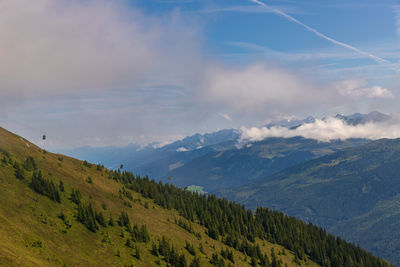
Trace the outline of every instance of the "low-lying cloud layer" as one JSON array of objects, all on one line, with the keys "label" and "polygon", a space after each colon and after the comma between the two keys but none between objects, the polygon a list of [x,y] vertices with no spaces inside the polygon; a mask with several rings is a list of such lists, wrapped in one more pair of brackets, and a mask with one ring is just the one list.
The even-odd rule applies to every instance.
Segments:
[{"label": "low-lying cloud layer", "polygon": [[400,138],[400,121],[374,122],[369,122],[364,124],[352,125],[347,124],[343,120],[332,117],[324,119],[318,119],[311,123],[304,124],[295,129],[291,129],[279,126],[275,126],[270,128],[264,127],[241,128],[241,142],[253,142],[262,140],[269,137],[281,137],[288,138],[298,136],[306,138],[314,139],[325,142],[333,140],[344,140],[354,138],[361,138],[375,140],[383,138]]}]

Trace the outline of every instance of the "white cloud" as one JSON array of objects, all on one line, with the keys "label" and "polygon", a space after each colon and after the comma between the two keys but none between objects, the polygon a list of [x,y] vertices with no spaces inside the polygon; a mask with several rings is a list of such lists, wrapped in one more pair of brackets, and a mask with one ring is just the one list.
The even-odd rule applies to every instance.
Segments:
[{"label": "white cloud", "polygon": [[[389,89],[376,85],[370,86],[367,81],[362,79],[351,79],[334,82],[319,83],[314,80],[307,79],[301,72],[295,73],[283,68],[261,63],[255,63],[243,67],[223,66],[210,66],[200,84],[200,89],[203,99],[210,103],[214,103],[215,107],[228,112],[235,117],[236,122],[240,121],[245,116],[250,116],[254,119],[263,121],[267,118],[277,119],[288,114],[302,114],[306,116],[325,110],[325,114],[344,110],[347,107],[360,105],[361,100],[367,100],[374,99],[378,106],[381,100],[394,99],[393,93]],[[224,115],[219,113],[228,120]]]},{"label": "white cloud", "polygon": [[370,123],[355,125],[355,126],[347,124],[342,120],[330,117],[324,120],[318,119],[313,123],[305,124],[295,129],[290,129],[283,127],[273,127],[269,128],[263,127],[258,128],[256,127],[248,128],[244,127],[240,128],[242,133],[241,138],[241,142],[251,141],[249,142],[260,141],[269,137],[281,137],[288,138],[297,136],[301,136],[305,138],[315,139],[321,141],[327,142],[331,140],[338,140],[336,139],[344,140],[352,138],[362,138],[374,140],[385,138],[400,138],[400,121],[394,121],[378,123],[368,122]]},{"label": "white cloud", "polygon": [[265,64],[254,64],[241,68],[215,67],[209,69],[202,84],[203,92],[204,96],[211,102],[215,103],[219,106],[224,106],[233,110],[237,114],[248,113],[262,115],[264,116],[282,114],[291,114],[294,110],[298,112],[305,109],[310,110],[317,102],[319,107],[329,105],[336,99],[341,97],[338,93],[325,86],[319,87],[315,84],[284,69],[266,66]]},{"label": "white cloud", "polygon": [[184,72],[187,66],[193,68],[200,60],[195,29],[180,22],[179,14],[173,14],[169,17],[158,19],[143,15],[137,8],[126,7],[123,1],[90,0],[86,1],[46,0],[27,1],[21,0],[1,0],[0,5],[0,58],[0,86],[4,95],[11,94],[32,95],[79,92],[90,90],[127,89],[151,79],[154,83],[154,76],[158,76],[156,83],[175,82],[174,75]]},{"label": "white cloud", "polygon": [[220,114],[222,117],[229,121],[232,121],[232,119],[229,115],[224,113],[225,114]]},{"label": "white cloud", "polygon": [[180,147],[175,150],[178,152],[184,152],[188,151],[188,149],[184,147]]},{"label": "white cloud", "polygon": [[338,82],[335,85],[336,89],[343,95],[348,96],[359,98],[393,98],[393,94],[389,89],[378,86],[367,87],[367,83],[365,80],[355,79],[353,80],[346,80]]},{"label": "white cloud", "polygon": [[[153,141],[169,141],[170,137],[186,133],[191,126],[188,117],[193,105],[188,104],[193,83],[202,72],[205,53],[202,48],[201,26],[193,15],[189,17],[178,11],[169,12],[157,17],[141,11],[129,1],[87,0],[37,0],[33,1],[17,0],[0,0],[0,124],[32,140],[43,131],[48,132],[50,137],[59,137],[55,146],[100,145],[119,145],[135,142],[143,144]],[[97,142],[93,136],[102,137]],[[124,138],[115,138],[116,133]],[[145,140],[139,137],[145,135]]]}]

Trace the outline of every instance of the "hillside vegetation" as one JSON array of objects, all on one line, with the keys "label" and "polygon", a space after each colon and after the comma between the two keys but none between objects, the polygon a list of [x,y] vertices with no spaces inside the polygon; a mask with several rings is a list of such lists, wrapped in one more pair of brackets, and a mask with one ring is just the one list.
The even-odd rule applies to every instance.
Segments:
[{"label": "hillside vegetation", "polygon": [[120,170],[110,171],[102,166],[47,152],[0,127],[0,265],[5,266],[144,266],[249,266],[316,266],[320,265],[331,266],[392,266],[369,253],[327,233],[321,229],[266,209],[260,209],[254,214],[238,204],[211,196],[201,196],[169,185],[165,185]]},{"label": "hillside vegetation", "polygon": [[260,206],[267,206],[304,220],[322,226],[330,231],[362,246],[378,255],[387,259],[398,265],[400,261],[400,209],[399,205],[400,193],[400,139],[383,139],[358,147],[350,148],[286,169],[281,172],[264,178],[252,184],[231,190],[224,191],[222,195],[254,209]]}]

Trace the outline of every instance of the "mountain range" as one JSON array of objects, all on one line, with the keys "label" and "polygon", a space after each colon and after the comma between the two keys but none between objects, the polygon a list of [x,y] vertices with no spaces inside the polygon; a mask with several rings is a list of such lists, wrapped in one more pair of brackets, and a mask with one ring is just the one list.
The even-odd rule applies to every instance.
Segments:
[{"label": "mountain range", "polygon": [[[81,159],[102,164],[112,169],[118,169],[122,163],[126,169],[142,175],[147,175],[158,180],[165,180],[166,177],[177,176],[181,173],[186,173],[186,165],[192,161],[202,162],[201,158],[210,161],[220,152],[230,150],[230,159],[237,157],[242,159],[233,163],[240,169],[246,169],[246,166],[240,167],[241,162],[247,162],[241,158],[243,154],[248,154],[243,147],[238,146],[238,142],[241,135],[240,130],[232,129],[226,129],[215,132],[206,134],[196,134],[163,146],[156,144],[151,144],[144,147],[133,144],[123,147],[82,147],[71,149],[66,149],[59,152]],[[390,119],[389,115],[375,111],[367,114],[356,113],[348,116],[338,114],[336,117],[352,125],[361,124],[368,122],[382,122]],[[315,118],[311,116],[304,119],[289,119],[272,122],[265,125],[267,127],[282,126],[290,129],[295,129],[301,125],[314,122]],[[260,170],[259,175],[254,175],[250,173],[246,173],[248,176],[247,180],[252,180],[263,175],[264,171]],[[256,162],[263,163],[263,156],[251,155],[252,159],[256,158]],[[205,178],[217,177],[219,174],[211,171]],[[250,144],[253,146],[263,145],[262,142]],[[350,145],[351,141],[346,141],[347,145]],[[176,181],[181,180],[178,176]],[[224,166],[213,166],[216,168]],[[271,170],[276,171],[282,168]],[[327,152],[336,150],[327,150]],[[359,144],[358,140],[355,145]],[[238,155],[234,155],[237,151]],[[194,162],[191,165],[195,166]]]},{"label": "mountain range", "polygon": [[222,190],[219,195],[236,201],[254,209],[260,206],[268,206],[284,213],[321,226],[329,231],[342,236],[347,240],[354,242],[395,263],[400,265],[400,208],[399,204],[400,196],[400,139],[381,139],[364,145],[348,148],[302,163],[265,177],[247,185],[231,189]]},{"label": "mountain range", "polygon": [[295,165],[339,150],[348,147],[361,145],[368,142],[368,140],[360,139],[352,139],[344,141],[320,142],[316,140],[299,137],[291,138],[268,138],[262,141],[252,143],[241,148],[236,148],[217,151],[211,151],[204,155],[193,159],[186,163],[178,160],[179,167],[171,170],[165,174],[160,179],[165,182],[169,181],[176,185],[183,187],[194,185],[202,186],[204,191],[211,192],[224,188],[243,185],[272,174],[284,169]]},{"label": "mountain range", "polygon": [[[275,137],[256,142],[244,143],[240,141],[241,134],[240,130],[226,129],[207,134],[196,134],[161,147],[150,145],[141,148],[137,145],[131,145],[124,147],[112,147],[96,148],[86,147],[60,151],[71,156],[102,164],[113,169],[119,168],[121,164],[128,170],[141,175],[146,175],[160,181],[169,182],[182,187],[199,186],[206,192],[212,192],[228,187],[243,185],[295,165],[339,150],[347,147],[358,146],[369,142],[371,140],[361,139],[335,140],[328,142],[323,142],[299,137],[287,138]],[[391,116],[375,111],[367,114],[356,113],[347,116],[338,114],[334,116],[348,124],[355,125],[371,122],[381,122],[389,120]],[[277,126],[295,129],[302,125],[315,122],[315,118],[311,116],[304,119],[290,119],[271,122],[264,126],[271,128]]]},{"label": "mountain range", "polygon": [[123,147],[80,147],[72,149],[61,150],[60,152],[80,159],[102,164],[112,169],[118,169],[122,163],[127,170],[133,171],[140,174],[148,175],[152,177],[158,177],[160,173],[164,174],[170,170],[170,165],[181,161],[185,163],[192,159],[203,155],[211,151],[217,151],[235,147],[236,142],[240,135],[238,131],[233,129],[225,129],[213,133],[205,134],[196,134],[163,146],[156,144],[150,144],[143,147],[133,144]]},{"label": "mountain range", "polygon": [[[229,199],[237,201],[253,209],[259,206],[267,206],[306,221],[312,222],[367,248],[378,255],[400,264],[398,235],[396,219],[400,209],[396,205],[398,196],[396,179],[399,168],[396,161],[397,140],[387,140],[373,141],[364,139],[334,140],[327,143],[301,137],[285,138],[274,137],[238,146],[240,132],[233,130],[224,130],[204,136],[198,134],[159,148],[145,148],[141,153],[141,161],[130,158],[129,163],[125,163],[125,168],[182,187],[196,188],[206,192],[214,192]],[[357,125],[372,122],[382,122],[390,120],[391,116],[376,112],[365,114],[335,115],[349,125]],[[295,129],[301,125],[314,122],[315,117],[309,117],[303,120],[286,120],[269,123],[266,127],[278,126]]]},{"label": "mountain range", "polygon": [[364,250],[328,233],[322,229],[265,208],[260,208],[253,212],[236,203],[215,197],[196,194],[180,188],[156,182],[125,171],[105,169],[103,165],[82,161],[59,154],[53,154],[36,146],[25,139],[0,128],[0,266],[178,266],[291,266],[368,266],[389,267],[393,265]]}]

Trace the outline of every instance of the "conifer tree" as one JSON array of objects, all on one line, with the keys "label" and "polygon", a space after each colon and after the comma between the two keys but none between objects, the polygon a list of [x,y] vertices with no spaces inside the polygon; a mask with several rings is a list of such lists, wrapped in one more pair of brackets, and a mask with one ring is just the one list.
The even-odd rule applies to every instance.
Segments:
[{"label": "conifer tree", "polygon": [[59,190],[62,192],[64,192],[65,188],[64,190],[64,184],[62,180],[60,180],[59,185]]},{"label": "conifer tree", "polygon": [[25,179],[25,172],[23,168],[21,167],[19,163],[15,162],[13,168],[14,166],[14,174],[16,178],[21,180]]}]

